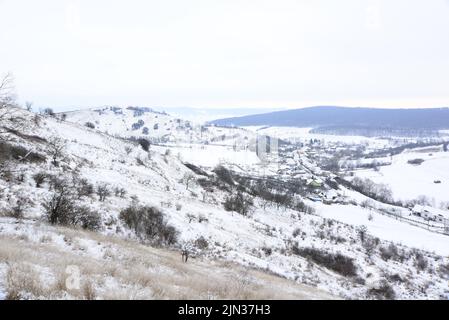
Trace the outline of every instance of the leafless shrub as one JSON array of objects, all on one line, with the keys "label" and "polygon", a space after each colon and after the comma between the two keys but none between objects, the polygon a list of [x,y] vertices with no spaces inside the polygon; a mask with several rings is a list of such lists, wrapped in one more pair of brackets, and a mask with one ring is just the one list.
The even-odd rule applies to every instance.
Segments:
[{"label": "leafless shrub", "polygon": [[376,288],[372,288],[368,290],[368,294],[374,297],[375,299],[380,300],[380,299],[393,300],[396,298],[396,294],[394,290],[390,284],[389,284],[385,279],[380,282],[380,285]]},{"label": "leafless shrub", "polygon": [[341,243],[345,243],[347,240],[344,238],[340,236],[332,234],[331,232],[328,236],[328,239],[333,242],[337,244]]},{"label": "leafless shrub", "polygon": [[381,239],[370,236],[367,236],[365,240],[362,244],[363,248],[364,248],[367,255],[370,256],[374,253],[375,250],[378,246],[380,242],[380,240]]},{"label": "leafless shrub", "polygon": [[358,276],[356,276],[353,280],[354,283],[359,285],[363,285],[362,286],[366,285],[366,279],[362,277]]},{"label": "leafless shrub", "polygon": [[102,202],[104,202],[105,201],[107,197],[111,195],[111,190],[110,192],[109,185],[104,183],[99,185],[98,185],[96,189],[96,192],[99,197],[99,201]]},{"label": "leafless shrub", "polygon": [[30,202],[28,198],[22,195],[18,195],[15,205],[10,210],[8,215],[16,219],[22,219],[24,216],[25,211],[30,207]]},{"label": "leafless shrub", "polygon": [[369,208],[373,207],[373,203],[374,204],[372,200],[370,199],[365,199],[367,200],[363,200],[360,204],[361,207],[364,208]]},{"label": "leafless shrub", "polygon": [[355,190],[373,199],[377,200],[381,202],[392,204],[394,202],[392,192],[388,185],[382,184],[378,184],[367,178],[363,179],[357,177],[352,180],[350,184],[354,190]]},{"label": "leafless shrub", "polygon": [[94,192],[94,186],[86,179],[85,178],[79,179],[75,177],[73,182],[75,187],[75,191],[78,198],[79,199],[83,197],[90,197]]},{"label": "leafless shrub", "polygon": [[189,190],[189,188],[194,181],[195,183],[195,179],[196,181],[195,175],[187,171],[181,180],[181,183],[185,184],[187,190]]},{"label": "leafless shrub", "polygon": [[74,199],[67,184],[61,184],[56,188],[51,197],[44,202],[42,204],[44,208],[47,219],[51,224],[56,224],[68,226],[78,226],[84,229],[95,230],[99,229],[101,225],[101,218],[99,214],[84,206],[79,206],[75,204]]},{"label": "leafless shrub", "polygon": [[362,225],[363,226],[358,227],[357,229],[357,233],[362,244],[364,243],[367,235],[367,227]]},{"label": "leafless shrub", "polygon": [[14,81],[13,77],[11,73],[8,73],[1,79],[0,84],[0,109],[3,113],[0,113],[0,119],[4,119],[4,118],[3,112],[7,112],[4,109],[8,107],[13,106],[15,105],[14,98],[15,98],[14,91]]},{"label": "leafless shrub", "polygon": [[[0,80],[0,123],[4,124],[8,121],[14,121],[16,116],[16,106],[14,90],[14,82],[12,74],[8,73]],[[0,125],[0,140],[7,140],[8,128]]]},{"label": "leafless shrub", "polygon": [[69,187],[64,183],[54,180],[55,186],[54,185],[55,190],[50,198],[46,201],[42,203],[45,210],[46,216],[48,220],[51,224],[67,224],[68,217],[74,208],[74,202],[70,194]]},{"label": "leafless shrub", "polygon": [[209,246],[209,242],[202,236],[201,236],[197,239],[196,239],[194,243],[197,248],[203,250],[208,248]]},{"label": "leafless shrub", "polygon": [[87,230],[97,230],[101,228],[101,217],[99,213],[92,210],[85,206],[76,206],[70,216],[69,224],[80,227]]},{"label": "leafless shrub", "polygon": [[150,148],[151,145],[149,141],[146,139],[140,138],[142,139],[138,139],[138,142],[144,151],[148,152]]},{"label": "leafless shrub", "polygon": [[416,159],[412,159],[407,161],[408,164],[417,165],[421,165],[424,161],[424,159],[418,158]]},{"label": "leafless shrub", "polygon": [[216,175],[219,180],[219,181],[223,181],[223,182],[232,186],[234,185],[234,179],[231,172],[226,168],[224,166],[218,165],[213,171]]},{"label": "leafless shrub", "polygon": [[273,249],[269,247],[264,246],[263,248],[262,246],[262,250],[266,256],[271,256],[273,251]]},{"label": "leafless shrub", "polygon": [[126,194],[126,190],[124,188],[120,187],[115,187],[114,189],[114,193],[116,197],[124,198]]},{"label": "leafless shrub", "polygon": [[295,228],[292,234],[293,237],[295,238],[301,234],[301,230],[299,228]]},{"label": "leafless shrub", "polygon": [[449,264],[441,264],[438,269],[441,275],[447,279],[448,277],[449,279]]},{"label": "leafless shrub", "polygon": [[125,149],[124,148],[126,154],[128,155],[132,152],[132,148],[130,146],[126,146]]},{"label": "leafless shrub", "polygon": [[400,283],[404,283],[405,281],[399,274],[395,273],[396,274],[387,275],[386,277],[388,281],[393,282]]},{"label": "leafless shrub", "polygon": [[36,173],[32,176],[32,177],[35,182],[35,186],[38,188],[40,188],[43,183],[44,183],[46,178],[47,178],[47,173],[43,171],[40,172]]},{"label": "leafless shrub", "polygon": [[322,266],[334,271],[344,276],[348,277],[352,277],[357,275],[357,268],[353,261],[353,259],[345,256],[339,253],[335,254],[326,252],[318,249],[312,248],[300,248],[295,244],[292,249],[293,253],[303,257],[309,259],[315,263]]},{"label": "leafless shrub", "polygon": [[171,208],[173,205],[171,201],[170,200],[168,201],[161,201],[160,203],[162,208]]},{"label": "leafless shrub", "polygon": [[49,152],[53,160],[52,162],[56,167],[58,164],[58,159],[61,158],[66,147],[66,143],[60,138],[53,138],[48,142]]},{"label": "leafless shrub", "polygon": [[253,204],[253,200],[251,197],[247,196],[240,192],[239,192],[235,194],[235,195],[227,197],[225,200],[224,207],[226,211],[234,211],[239,213],[245,216],[247,216],[250,211],[250,209]]},{"label": "leafless shrub", "polygon": [[20,173],[16,176],[16,181],[17,179],[18,184],[20,184],[24,182],[26,176],[25,173],[22,172]]},{"label": "leafless shrub", "polygon": [[197,220],[198,218],[198,222],[200,223],[207,222],[209,221],[207,217],[205,215],[201,214],[199,214]]},{"label": "leafless shrub", "polygon": [[0,178],[8,182],[13,180],[13,174],[10,168],[10,167],[9,163],[4,162],[0,162]]},{"label": "leafless shrub", "polygon": [[174,227],[168,224],[162,212],[156,208],[145,206],[131,206],[121,211],[119,217],[127,226],[135,231],[137,235],[144,239],[149,240],[157,244],[164,244],[171,245],[177,243],[178,232]]},{"label": "leafless shrub", "polygon": [[186,216],[189,222],[190,223],[195,220],[196,220],[196,216],[190,213],[189,212]]},{"label": "leafless shrub", "polygon": [[3,141],[2,142],[0,138],[0,162],[10,161],[9,160],[13,161],[30,162],[37,163],[45,161],[45,157],[42,155],[32,151],[28,150],[22,146],[14,145],[9,142]]},{"label": "leafless shrub", "polygon": [[145,165],[143,161],[140,157],[136,157],[136,161],[137,165],[142,166],[144,166]]},{"label": "leafless shrub", "polygon": [[415,257],[415,265],[418,270],[423,271],[427,269],[428,265],[428,261],[426,257],[420,252],[419,251],[415,251],[414,253]]},{"label": "leafless shrub", "polygon": [[302,212],[308,214],[313,214],[315,213],[315,209],[313,207],[306,205],[303,201],[297,200],[296,200],[292,208],[293,209],[297,211]]},{"label": "leafless shrub", "polygon": [[53,109],[51,108],[45,108],[42,110],[42,114],[46,116],[54,117],[55,115],[55,113]]},{"label": "leafless shrub", "polygon": [[95,129],[95,124],[94,124],[91,122],[86,122],[85,125],[86,127],[91,129]]},{"label": "leafless shrub", "polygon": [[35,126],[39,127],[41,123],[41,117],[37,114],[36,113],[33,117],[33,122]]},{"label": "leafless shrub", "polygon": [[405,258],[403,253],[401,253],[399,249],[395,244],[391,243],[390,243],[388,247],[381,247],[380,250],[380,255],[383,260],[387,261],[391,259],[402,262]]}]

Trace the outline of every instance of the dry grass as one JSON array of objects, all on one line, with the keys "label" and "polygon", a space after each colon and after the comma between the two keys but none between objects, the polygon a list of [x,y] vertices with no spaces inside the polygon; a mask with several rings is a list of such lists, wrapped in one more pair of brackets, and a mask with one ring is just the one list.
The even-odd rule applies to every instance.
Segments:
[{"label": "dry grass", "polygon": [[89,280],[87,280],[84,284],[82,289],[84,298],[87,300],[95,300],[96,298],[96,290],[93,283]]},{"label": "dry grass", "polygon": [[12,263],[14,264],[9,264],[6,273],[6,300],[16,300],[25,299],[31,296],[39,298],[47,294],[46,290],[43,286],[38,273],[29,265],[22,263]]},{"label": "dry grass", "polygon": [[[182,263],[179,252],[148,247],[134,242],[83,231],[61,228],[50,228],[46,240],[62,236],[71,241],[72,245],[61,245],[53,241],[34,241],[27,239],[0,235],[0,269],[7,262],[9,267],[4,280],[0,278],[0,288],[4,284],[9,299],[124,299],[315,299],[327,299],[332,297],[314,288],[309,287],[260,271],[247,269],[233,263],[218,261],[193,259],[186,264]],[[82,238],[95,242],[104,254],[94,256],[81,249],[77,244]],[[66,288],[71,276],[66,272],[69,266],[78,267],[80,272],[79,288]]]}]

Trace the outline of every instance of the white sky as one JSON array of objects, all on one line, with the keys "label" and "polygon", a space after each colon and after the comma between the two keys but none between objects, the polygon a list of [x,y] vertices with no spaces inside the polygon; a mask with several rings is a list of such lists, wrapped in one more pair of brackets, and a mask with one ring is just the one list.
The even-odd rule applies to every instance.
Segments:
[{"label": "white sky", "polygon": [[208,108],[229,107],[301,107],[315,105],[335,105],[393,107],[434,107],[449,106],[449,0],[171,0],[158,1],[152,0],[0,0],[0,73],[11,71],[15,77],[20,101],[30,100],[39,106],[64,107],[83,107],[110,104],[173,107],[188,106]]}]

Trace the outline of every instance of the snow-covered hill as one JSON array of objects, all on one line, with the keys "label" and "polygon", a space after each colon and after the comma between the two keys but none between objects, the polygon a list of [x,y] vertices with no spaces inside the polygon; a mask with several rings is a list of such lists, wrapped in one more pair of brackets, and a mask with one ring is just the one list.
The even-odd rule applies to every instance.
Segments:
[{"label": "snow-covered hill", "polygon": [[[0,220],[0,262],[0,284],[0,298],[18,298],[31,299],[40,298],[63,299],[247,299],[334,299],[338,298],[312,287],[298,284],[293,281],[257,270],[245,268],[237,264],[222,260],[198,258],[182,264],[177,251],[156,248],[143,245],[137,242],[80,230],[48,226],[29,221],[20,223],[4,218]],[[68,289],[66,284],[71,282],[74,278],[73,287]],[[74,276],[80,275],[79,284]],[[8,261],[8,267],[4,268],[4,261]]]},{"label": "snow-covered hill", "polygon": [[212,168],[221,163],[231,163],[249,169],[260,162],[255,152],[255,147],[257,134],[241,128],[207,126],[197,122],[187,121],[177,118],[165,113],[158,112],[148,108],[130,107],[125,108],[111,107],[105,107],[100,109],[92,109],[68,112],[62,114],[68,122],[73,122],[107,134],[119,137],[142,139],[150,141],[153,149],[163,153],[166,147],[170,147],[171,152],[181,160]]},{"label": "snow-covered hill", "polygon": [[238,139],[243,140],[248,140],[255,136],[251,132],[238,128],[230,128],[210,126],[206,126],[199,122],[187,121],[170,115],[164,112],[159,112],[150,108],[138,107],[106,107],[98,109],[90,109],[63,113],[67,121],[89,126],[99,131],[122,137],[135,137],[146,138],[152,141],[157,142],[188,143],[211,143],[231,145]]},{"label": "snow-covered hill", "polygon": [[[170,243],[170,253],[149,248],[150,255],[165,254],[165,258],[151,262],[151,274],[155,282],[160,274],[167,289],[179,285],[184,288],[187,275],[183,277],[183,284],[165,279],[167,275],[180,272],[208,275],[218,278],[221,272],[232,272],[235,262],[249,271],[255,282],[264,286],[271,282],[260,280],[267,272],[297,282],[298,288],[289,281],[280,297],[302,296],[307,298],[331,296],[346,298],[417,298],[436,299],[448,297],[449,261],[440,254],[449,254],[443,250],[432,253],[428,244],[428,235],[434,236],[434,240],[449,244],[447,236],[434,234],[424,230],[420,236],[404,238],[401,245],[376,230],[387,229],[392,219],[358,207],[356,197],[352,205],[338,206],[338,214],[330,215],[336,207],[306,203],[315,208],[293,207],[265,200],[249,191],[240,179],[233,177],[230,182],[207,166],[201,168],[184,164],[170,146],[151,148],[147,152],[137,143],[113,135],[132,136],[125,126],[116,126],[121,116],[114,113],[106,116],[94,111],[85,111],[66,117],[70,122],[51,117],[44,117],[18,110],[26,127],[3,136],[0,187],[0,235],[2,239],[0,261],[0,291],[8,296],[10,274],[21,261],[20,256],[14,256],[14,248],[25,252],[28,245],[59,262],[64,257],[76,265],[84,257],[99,267],[111,265],[119,268],[135,260],[139,267],[147,267],[149,258],[141,255],[146,249],[142,246],[134,249],[137,240],[154,245],[149,239],[142,240],[120,214],[124,209],[151,206],[162,212],[167,224],[175,228],[178,234]],[[75,196],[74,203],[100,215],[99,235],[49,227],[48,204],[59,188],[55,183],[58,179],[66,182],[70,191],[77,190],[81,180],[93,187],[93,191]],[[99,277],[97,271],[88,272],[81,268],[89,277],[89,287],[103,297],[108,289],[122,284],[126,287],[130,282],[123,281],[124,273],[110,269],[108,277]],[[52,268],[47,260],[30,258],[24,260],[20,270],[33,270],[46,285],[57,282],[59,268]],[[154,286],[142,280],[120,293],[129,297],[157,297]],[[239,213],[223,205],[231,198],[240,194],[252,199],[247,211]],[[188,248],[192,256],[189,267],[165,265],[170,261],[181,259],[180,248]],[[356,211],[365,218],[369,213],[373,216],[367,228],[360,227],[360,221],[353,223],[344,217],[346,209],[352,216]],[[182,290],[180,294],[189,298],[203,298],[209,294],[200,290]],[[146,119],[163,119],[164,126],[170,124],[169,116],[150,113]],[[39,296],[28,287],[24,287],[20,296],[31,298]],[[414,234],[415,227],[404,224],[397,227],[404,233]],[[37,186],[36,173],[45,173],[45,179]],[[54,157],[54,146],[59,143],[65,147]],[[99,190],[105,187],[110,193],[102,200]],[[99,130],[86,127],[84,122],[94,122]],[[24,214],[22,219],[11,219],[19,210]],[[210,297],[228,297],[213,290]],[[233,262],[227,271],[225,261]],[[295,195],[296,202],[302,200],[300,195]],[[58,295],[65,291],[62,285]],[[318,289],[305,289],[304,285]],[[167,297],[180,297],[169,293]],[[71,235],[64,240],[66,232]],[[4,123],[7,128],[12,123]]]}]

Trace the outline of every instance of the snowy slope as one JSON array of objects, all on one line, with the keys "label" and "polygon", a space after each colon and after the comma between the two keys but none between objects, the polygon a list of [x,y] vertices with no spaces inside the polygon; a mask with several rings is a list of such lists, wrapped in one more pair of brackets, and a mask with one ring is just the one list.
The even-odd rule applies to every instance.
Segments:
[{"label": "snowy slope", "polygon": [[[437,207],[442,203],[449,203],[449,152],[405,152],[393,157],[391,166],[382,166],[378,172],[371,170],[360,170],[355,173],[361,177],[366,177],[378,183],[384,183],[389,185],[393,192],[394,197],[399,200],[412,200],[424,195],[431,199],[433,205]],[[420,165],[412,165],[407,162],[414,159],[422,159],[425,161]],[[435,183],[435,181],[440,181],[440,183]]]},{"label": "snowy slope", "polygon": [[[24,233],[29,237],[43,235],[48,226],[43,216],[44,210],[41,203],[52,194],[47,184],[37,189],[31,175],[41,170],[69,179],[74,175],[85,178],[95,185],[108,183],[111,188],[122,187],[128,191],[124,198],[112,195],[101,203],[95,194],[82,202],[102,214],[102,234],[127,239],[138,239],[118,218],[119,212],[137,199],[142,204],[147,204],[160,208],[174,227],[180,232],[178,248],[186,245],[190,246],[198,259],[203,258],[205,264],[214,259],[226,260],[256,269],[267,271],[325,291],[335,296],[346,298],[373,298],[379,284],[398,273],[408,275],[401,283],[391,283],[396,298],[425,298],[438,299],[445,296],[449,290],[442,267],[449,262],[438,254],[446,254],[444,247],[449,238],[444,236],[432,238],[432,232],[421,231],[420,236],[401,239],[391,237],[390,232],[395,232],[396,228],[390,228],[393,220],[376,216],[368,231],[379,239],[373,252],[368,254],[356,228],[361,222],[355,218],[356,213],[365,218],[367,213],[359,207],[344,206],[324,208],[316,204],[317,215],[305,213],[272,205],[264,206],[257,197],[248,216],[224,210],[222,203],[229,192],[217,189],[212,192],[207,191],[194,181],[188,188],[182,179],[187,175],[194,175],[196,181],[201,178],[185,166],[174,152],[167,153],[165,148],[151,148],[148,154],[139,145],[86,127],[82,124],[60,121],[50,117],[43,117],[38,125],[31,125],[24,131],[29,135],[38,136],[41,140],[12,135],[13,143],[47,156],[45,163],[14,162],[15,172],[25,172],[22,183],[13,183],[0,179],[0,210],[5,216],[21,195],[27,195],[30,204],[25,216],[25,224],[34,231],[24,231],[22,223],[9,219],[3,220],[0,235],[14,242]],[[313,248],[332,254],[342,254],[354,261],[357,276],[347,277],[312,261],[299,253],[301,248]],[[66,145],[60,165],[54,167],[49,156],[49,147],[47,142],[56,137],[63,139]],[[390,241],[402,242],[396,246],[404,259],[391,261],[383,259],[380,252],[390,245]],[[96,256],[95,247],[92,242],[81,240],[89,255]],[[0,283],[5,283],[6,263],[9,257],[0,260],[3,270]],[[426,260],[426,267],[418,271],[417,262],[418,256]],[[196,245],[196,239],[205,238],[209,246],[201,248]],[[430,241],[438,241],[441,245],[432,250]],[[34,122],[32,114],[24,113],[30,124]],[[415,233],[414,229],[401,228],[404,233]],[[344,219],[338,214],[346,211]],[[36,269],[42,268],[37,260]],[[427,249],[419,251],[412,248]]]},{"label": "snowy slope", "polygon": [[130,107],[125,108],[115,107],[105,107],[98,109],[90,109],[63,113],[66,117],[66,121],[77,123],[81,125],[88,123],[92,124],[96,130],[121,137],[138,137],[147,138],[159,142],[194,143],[210,143],[232,145],[237,139],[244,140],[249,140],[255,136],[250,132],[239,128],[228,128],[202,125],[202,123],[183,120],[165,113],[158,112],[148,108]]},{"label": "snowy slope", "polygon": [[[178,252],[148,247],[132,241],[125,241],[119,238],[105,236],[95,233],[58,227],[43,226],[28,222],[16,224],[10,219],[0,218],[0,295],[0,300],[16,293],[22,294],[23,298],[80,299],[230,299],[331,299],[338,298],[323,291],[253,269],[246,269],[233,263],[208,259],[191,259],[190,263],[185,264],[180,261]],[[82,276],[78,284],[70,289],[64,289],[74,270]],[[26,283],[32,283],[27,294],[19,293]],[[6,258],[10,268],[2,261]],[[31,266],[40,266],[37,270]],[[4,281],[7,276],[9,284]]]},{"label": "snowy slope", "polygon": [[[317,204],[317,213],[326,218],[333,219],[356,226],[366,226],[369,232],[375,236],[390,241],[436,253],[443,256],[449,256],[449,237],[445,235],[429,232],[422,228],[407,224],[378,213],[372,210],[361,208],[357,206],[348,206],[336,205],[328,206],[321,204]],[[372,218],[368,219],[371,214]]]},{"label": "snowy slope", "polygon": [[64,113],[67,121],[76,123],[84,126],[88,123],[94,126],[94,130],[116,136],[148,139],[155,144],[152,148],[159,152],[164,152],[166,145],[170,147],[173,155],[177,156],[184,161],[211,168],[221,163],[230,163],[247,167],[261,162],[255,153],[255,146],[256,136],[253,132],[238,128],[230,128],[210,126],[205,126],[200,123],[183,120],[164,113],[157,112],[150,109],[130,107],[126,108],[108,107],[99,109],[93,109],[76,111]]}]

